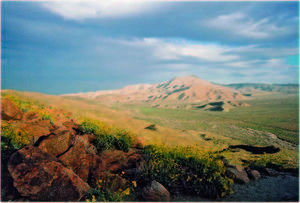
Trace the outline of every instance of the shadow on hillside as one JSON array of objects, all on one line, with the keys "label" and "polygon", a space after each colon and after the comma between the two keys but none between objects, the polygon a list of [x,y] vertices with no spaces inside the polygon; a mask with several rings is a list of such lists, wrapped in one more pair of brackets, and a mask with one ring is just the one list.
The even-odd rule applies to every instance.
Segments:
[{"label": "shadow on hillside", "polygon": [[273,146],[259,147],[248,145],[230,145],[229,148],[231,149],[235,149],[239,148],[247,151],[252,153],[253,154],[262,154],[266,153],[268,154],[272,154],[276,153],[280,151],[280,149]]}]

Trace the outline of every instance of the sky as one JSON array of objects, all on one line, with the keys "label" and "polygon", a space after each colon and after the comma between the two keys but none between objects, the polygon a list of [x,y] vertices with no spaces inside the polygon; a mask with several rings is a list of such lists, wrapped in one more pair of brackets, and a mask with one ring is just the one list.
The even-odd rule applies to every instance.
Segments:
[{"label": "sky", "polygon": [[215,2],[201,1],[197,2],[177,1],[111,0],[67,0],[65,1],[18,1],[1,1],[1,88],[14,90],[40,92],[48,94],[59,94],[85,92],[122,88],[127,85],[146,83],[154,84],[166,81],[178,76],[195,75],[202,79],[221,84],[238,83],[299,83],[299,2]]}]

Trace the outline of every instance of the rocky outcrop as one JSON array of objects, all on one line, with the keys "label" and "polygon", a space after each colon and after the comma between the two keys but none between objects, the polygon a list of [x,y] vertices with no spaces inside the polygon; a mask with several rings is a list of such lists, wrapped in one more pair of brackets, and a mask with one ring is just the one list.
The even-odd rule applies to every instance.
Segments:
[{"label": "rocky outcrop", "polygon": [[9,99],[5,99],[5,98],[1,100],[1,116],[2,120],[21,120],[23,115],[22,111],[11,101]]},{"label": "rocky outcrop", "polygon": [[170,195],[166,188],[162,185],[159,183],[155,181],[152,181],[150,185],[147,186],[142,189],[142,197],[143,197],[145,201],[152,201],[159,202],[166,201],[170,201]]},{"label": "rocky outcrop", "polygon": [[[9,100],[3,100],[4,107],[2,111],[3,116],[2,119],[10,119],[4,122],[13,128],[20,137],[26,137],[28,145],[12,154],[8,161],[6,159],[4,174],[1,179],[7,187],[4,188],[5,194],[3,200],[38,201],[79,201],[85,196],[90,187],[94,187],[99,186],[99,179],[106,183],[101,186],[102,189],[107,187],[111,191],[115,192],[126,189],[128,181],[125,177],[125,171],[129,173],[138,169],[139,164],[142,160],[142,156],[138,153],[138,149],[130,149],[127,153],[117,150],[109,150],[102,153],[98,154],[95,146],[96,138],[93,134],[85,134],[80,130],[80,126],[72,120],[53,123],[48,120],[43,120],[37,113],[28,112],[23,115],[21,111]],[[136,147],[141,147],[142,143],[137,140]]]},{"label": "rocky outcrop", "polygon": [[14,180],[14,185],[22,196],[29,198],[30,200],[49,201],[79,201],[86,193],[90,187],[87,183],[86,183],[70,169],[63,166],[56,157],[44,152],[37,147],[27,146],[12,155],[8,163],[8,169],[10,174]]}]

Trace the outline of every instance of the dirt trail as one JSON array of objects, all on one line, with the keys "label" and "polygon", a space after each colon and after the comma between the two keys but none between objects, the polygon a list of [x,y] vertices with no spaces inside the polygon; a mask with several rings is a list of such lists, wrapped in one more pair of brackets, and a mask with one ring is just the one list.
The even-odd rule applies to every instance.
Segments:
[{"label": "dirt trail", "polygon": [[299,202],[299,177],[288,175],[280,175],[275,177],[269,177],[263,178],[257,181],[250,181],[250,183],[242,185],[238,184],[234,184],[234,194],[225,197],[221,199],[215,200],[200,197],[184,196],[177,196],[172,199],[173,202],[179,202],[177,201],[184,202]]},{"label": "dirt trail", "polygon": [[232,195],[220,201],[235,201],[233,202],[244,201],[248,202],[251,201],[260,201],[258,202],[273,201],[277,202],[280,201],[294,201],[299,202],[299,177],[288,175],[281,175],[276,177],[269,177],[263,178],[257,181],[252,181],[248,184],[244,185],[240,185],[236,184],[234,188],[235,193]]}]

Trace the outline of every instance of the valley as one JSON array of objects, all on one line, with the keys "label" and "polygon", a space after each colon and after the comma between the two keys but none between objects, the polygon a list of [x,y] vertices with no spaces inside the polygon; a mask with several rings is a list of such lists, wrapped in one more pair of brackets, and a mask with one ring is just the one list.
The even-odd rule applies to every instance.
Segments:
[{"label": "valley", "polygon": [[[208,165],[204,164],[202,169],[196,169],[191,162],[188,167],[196,177],[204,175],[207,179],[208,186],[213,176],[205,174],[210,164],[222,164],[215,166],[217,170],[228,170],[232,167],[241,167],[259,171],[263,177],[265,167],[284,173],[292,171],[294,176],[299,167],[299,94],[279,91],[275,92],[262,91],[258,94],[251,92],[251,96],[246,96],[233,89],[212,84],[193,77],[181,77],[156,85],[139,85],[126,87],[120,90],[82,94],[63,95],[59,96],[30,92],[22,92],[10,90],[1,90],[2,98],[11,100],[25,113],[34,112],[41,116],[42,120],[48,120],[56,128],[66,122],[73,122],[81,126],[76,132],[85,133],[92,133],[103,142],[99,146],[110,143],[108,136],[119,136],[123,132],[135,137],[143,146],[141,154],[153,157],[149,160],[145,160],[148,165],[143,169],[143,173],[154,176],[154,180],[159,181],[171,192],[172,201],[180,200],[197,201],[223,201],[222,197],[231,201],[240,200],[241,196],[230,196],[232,185],[230,181],[234,177],[220,171],[216,172],[224,182],[220,193],[216,191],[212,193],[203,189],[197,177],[193,183],[186,182],[189,196],[182,196],[170,182],[177,175],[181,177],[178,170],[183,170],[183,168],[172,169],[173,165],[168,161],[175,160],[177,164],[183,164],[190,157],[196,157],[198,165],[206,159]],[[2,120],[2,131],[6,139],[14,135],[6,129],[18,129],[20,137],[27,136],[33,127],[23,129],[17,121]],[[192,192],[188,188],[195,184],[201,186],[202,195],[196,197],[195,193],[199,188]],[[98,147],[97,155],[104,157],[106,152],[101,152]],[[235,190],[243,194],[242,187],[234,186]],[[18,147],[11,151],[1,153],[13,153]],[[128,190],[135,191],[131,184]],[[130,196],[135,202],[137,197]],[[26,143],[30,142],[30,138],[26,138]],[[168,95],[167,99],[163,99],[164,95]],[[2,142],[2,146],[10,144]],[[143,181],[137,185],[144,185]],[[147,181],[149,177],[143,176]],[[262,184],[266,179],[261,179]],[[292,199],[298,198],[293,195]],[[135,178],[130,181],[137,181]],[[295,178],[290,180],[295,182]],[[169,173],[170,177],[165,174]]]}]

